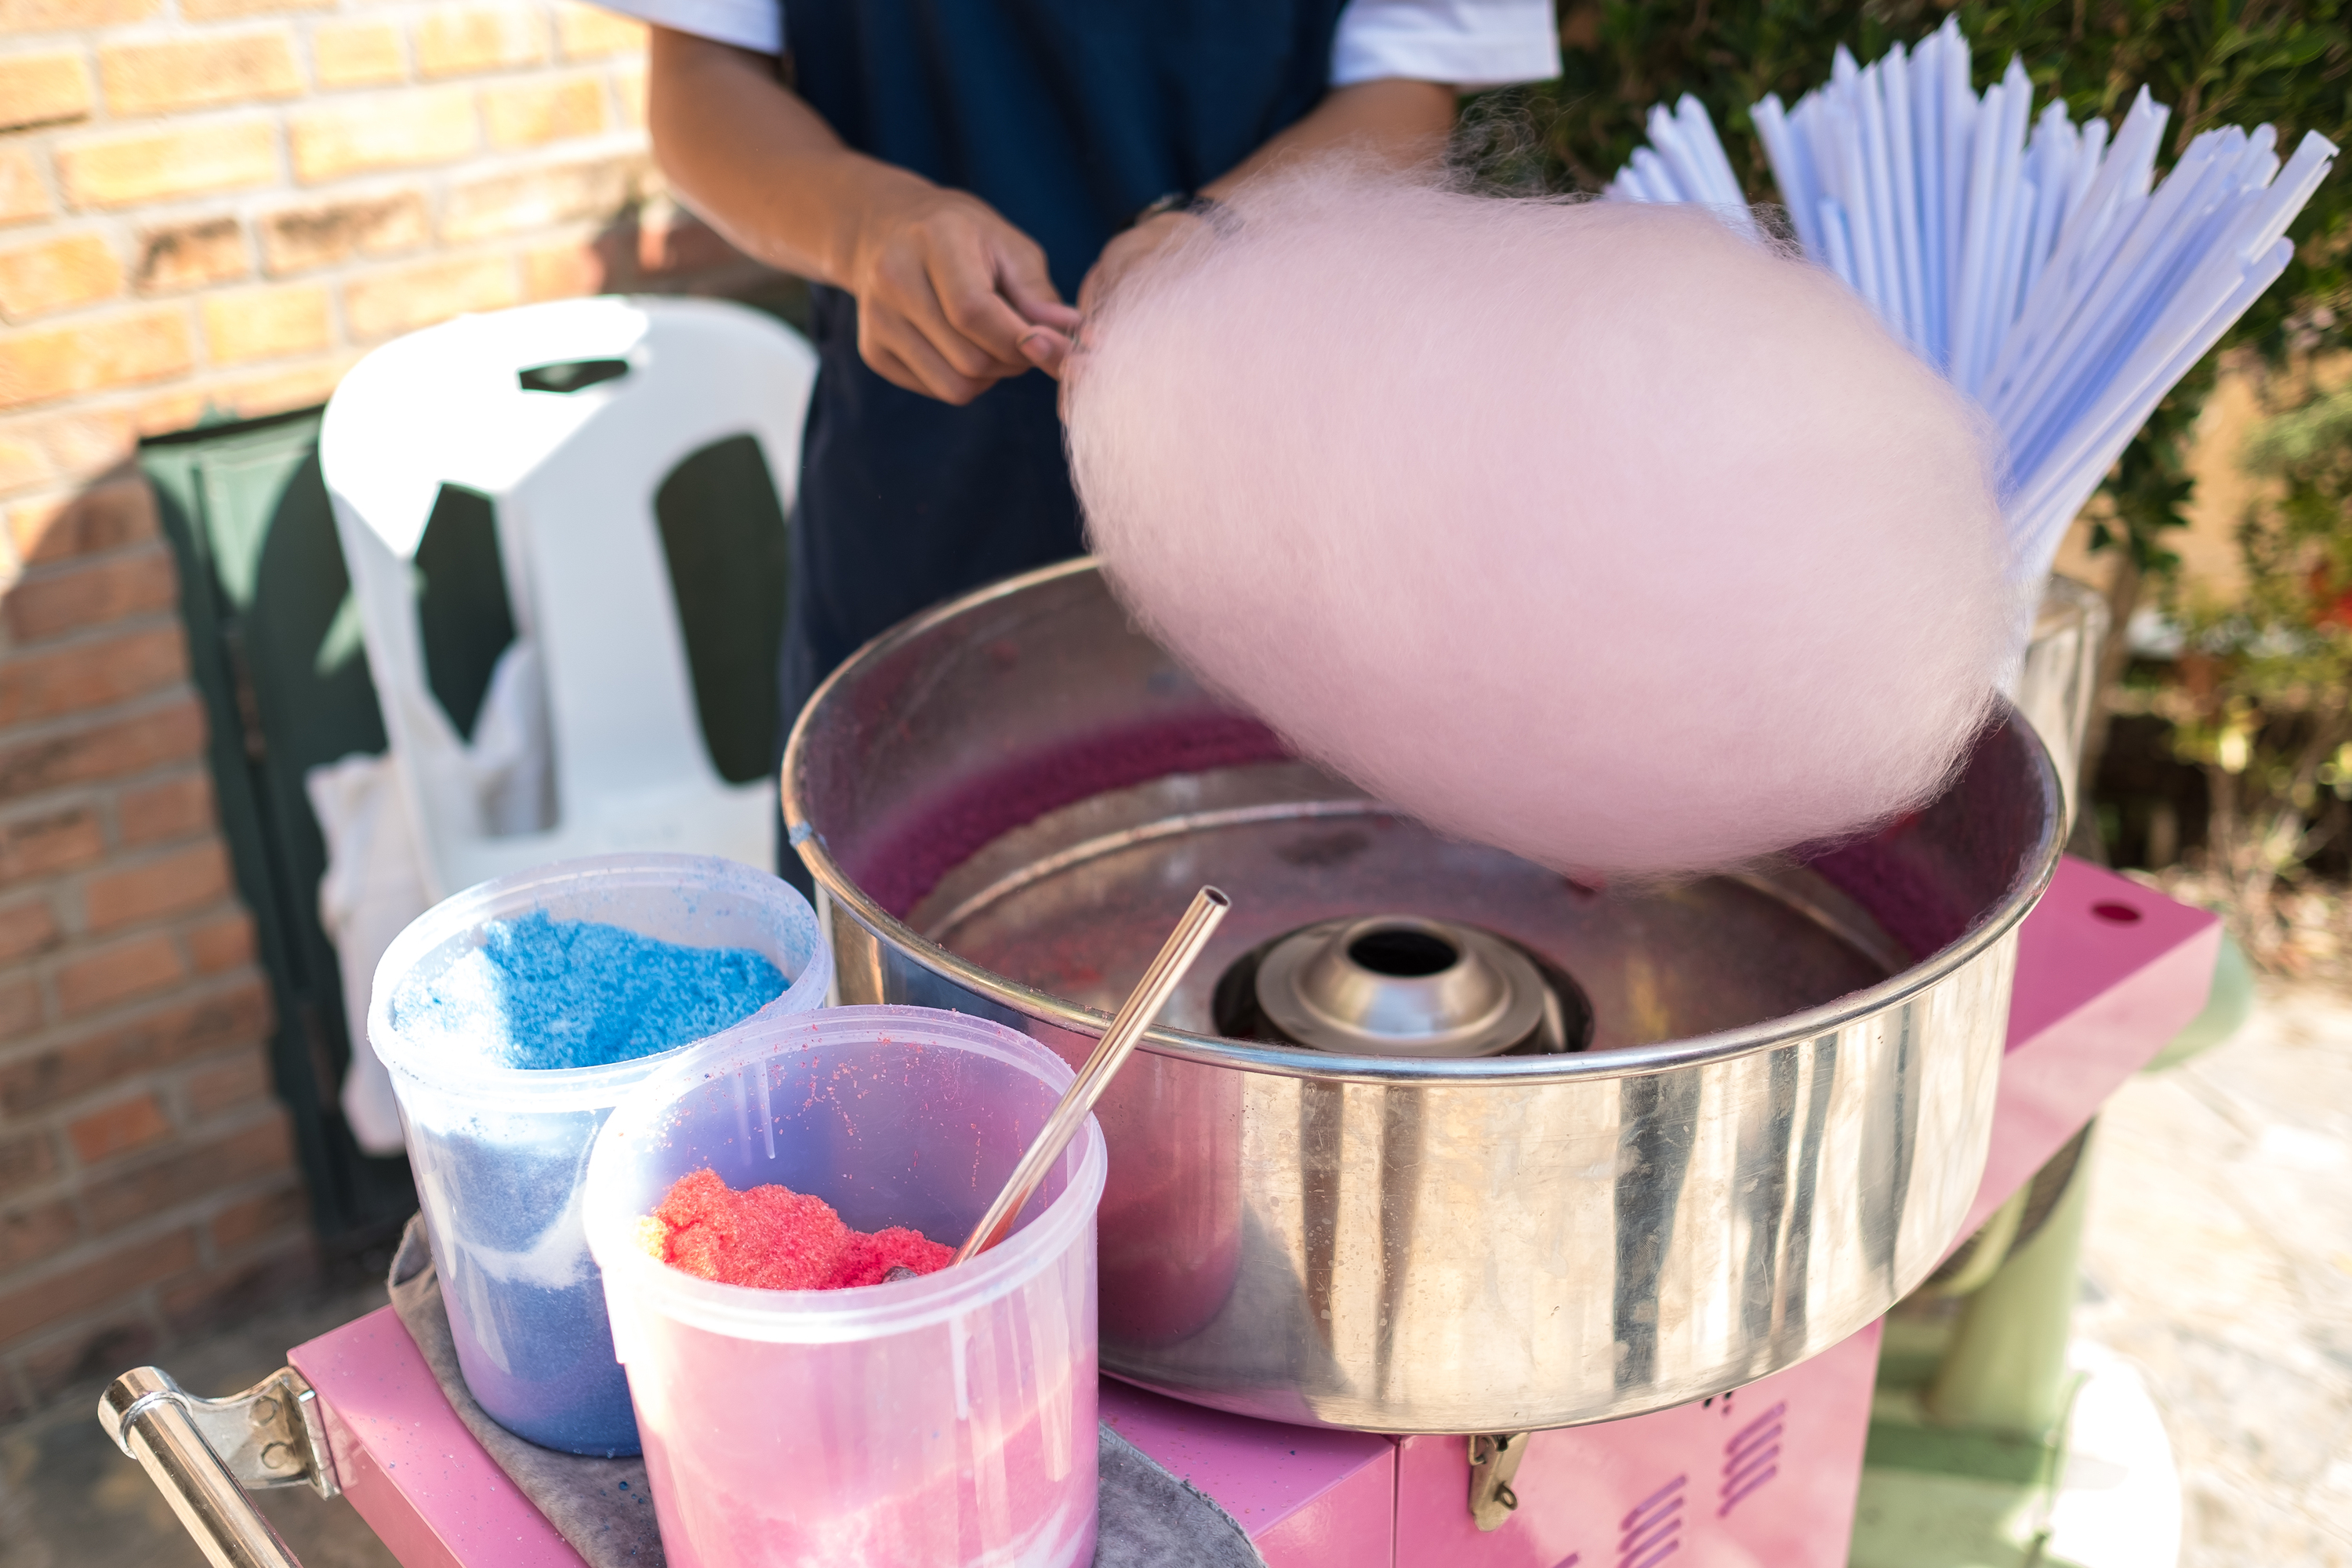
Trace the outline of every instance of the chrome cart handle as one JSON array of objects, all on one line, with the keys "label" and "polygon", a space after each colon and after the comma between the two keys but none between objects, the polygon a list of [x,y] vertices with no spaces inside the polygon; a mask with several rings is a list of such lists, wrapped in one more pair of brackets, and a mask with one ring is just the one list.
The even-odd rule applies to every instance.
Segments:
[{"label": "chrome cart handle", "polygon": [[326,1499],[339,1491],[314,1392],[296,1371],[285,1367],[240,1394],[215,1401],[189,1394],[159,1368],[142,1366],[118,1377],[100,1397],[99,1422],[117,1446],[142,1464],[215,1568],[300,1568],[297,1560],[247,1495],[247,1488],[307,1486]]}]

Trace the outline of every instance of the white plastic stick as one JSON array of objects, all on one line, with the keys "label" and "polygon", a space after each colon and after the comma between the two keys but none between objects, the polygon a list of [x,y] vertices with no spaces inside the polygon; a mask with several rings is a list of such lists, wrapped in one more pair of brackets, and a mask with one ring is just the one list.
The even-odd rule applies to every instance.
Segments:
[{"label": "white plastic stick", "polygon": [[1937,33],[1922,41],[1911,57],[1908,89],[1914,121],[1912,146],[1915,155],[1923,305],[1927,321],[1927,357],[1939,369],[1948,365],[1948,300],[1947,292],[1942,180],[1944,167],[1941,61],[1945,34]]},{"label": "white plastic stick", "polygon": [[2002,117],[2001,87],[1990,87],[1979,103],[1969,154],[1968,199],[1964,211],[1960,270],[1955,280],[1954,343],[1951,379],[1965,391],[1974,393],[1983,368],[1979,362],[1983,333],[1980,321],[1985,310],[1986,275],[1989,269],[1990,218],[1995,201],[1994,182],[1997,162],[1997,145]]},{"label": "white plastic stick", "polygon": [[[2142,89],[2116,124],[2095,118],[2076,128],[2059,100],[2032,117],[2032,83],[2016,58],[1980,98],[1971,89],[1969,43],[1951,18],[1933,35],[1864,68],[1841,47],[1828,82],[1787,108],[1773,95],[1750,107],[1766,158],[1804,251],[1852,286],[1895,332],[1986,405],[2009,448],[2007,514],[2021,577],[2042,574],[2068,525],[2153,409],[2282,272],[2293,252],[2284,235],[2326,174],[2336,148],[2308,132],[2282,166],[2271,128],[2222,128],[2198,135],[2160,184],[2153,175],[2169,111]],[[1614,199],[1704,203],[1753,223],[1706,110],[1688,94],[1649,115],[1650,139],[1608,187]]]},{"label": "white plastic stick", "polygon": [[1881,89],[1884,99],[1895,225],[1906,310],[1915,349],[1933,363],[1935,333],[1928,300],[1914,134],[1915,120],[1910,95],[1910,61],[1899,45],[1881,64]]}]

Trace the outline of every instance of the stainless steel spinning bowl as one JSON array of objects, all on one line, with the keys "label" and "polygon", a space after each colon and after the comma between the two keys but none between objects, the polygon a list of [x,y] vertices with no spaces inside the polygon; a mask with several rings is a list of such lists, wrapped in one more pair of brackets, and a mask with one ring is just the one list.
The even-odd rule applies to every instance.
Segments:
[{"label": "stainless steel spinning bowl", "polygon": [[[1930,1271],[1961,1224],[1984,1162],[2018,924],[2055,867],[2059,792],[2042,746],[2014,716],[1989,731],[1941,800],[1877,836],[1746,875],[1632,892],[1598,892],[1491,849],[1444,840],[1287,755],[1265,729],[1221,706],[1129,625],[1086,562],[1006,582],[910,622],[863,650],[820,690],[792,733],[782,780],[789,831],[820,886],[845,1001],[948,1006],[1008,1022],[1079,1061],[1195,888],[1213,880],[1235,900],[1218,938],[1099,1108],[1113,1159],[1100,1224],[1102,1363],[1118,1375],[1201,1404],[1279,1420],[1388,1432],[1504,1432],[1621,1417],[1723,1391],[1819,1352],[1869,1322]],[[1571,977],[1591,1008],[1588,1050],[1449,1059],[1340,1055],[1215,1036],[1210,1005],[1219,973],[1278,935],[1334,917],[1397,914],[1460,923],[1502,937]],[[1725,809],[1738,809],[1738,758],[1724,758]]]}]

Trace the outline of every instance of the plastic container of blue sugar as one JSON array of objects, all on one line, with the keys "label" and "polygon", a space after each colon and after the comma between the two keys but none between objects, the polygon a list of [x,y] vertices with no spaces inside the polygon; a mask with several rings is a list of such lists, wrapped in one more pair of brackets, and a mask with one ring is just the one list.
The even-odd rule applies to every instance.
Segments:
[{"label": "plastic container of blue sugar", "polygon": [[617,1457],[640,1452],[625,1372],[614,1357],[601,1276],[586,1247],[582,1188],[596,1132],[628,1090],[696,1044],[749,1022],[815,1010],[832,985],[832,960],[813,910],[793,889],[773,877],[727,859],[638,852],[565,861],[486,883],[447,899],[411,924],[384,953],[373,982],[368,1037],[394,1083],[453,1338],[468,1387],[488,1415],[521,1437],[566,1452]]}]

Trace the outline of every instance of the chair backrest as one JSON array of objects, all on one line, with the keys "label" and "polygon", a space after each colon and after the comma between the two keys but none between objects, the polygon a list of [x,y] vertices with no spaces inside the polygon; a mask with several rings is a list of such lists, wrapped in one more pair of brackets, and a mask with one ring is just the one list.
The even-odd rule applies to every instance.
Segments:
[{"label": "chair backrest", "polygon": [[[767,780],[735,787],[719,780],[705,750],[679,615],[654,509],[656,490],[683,459],[732,436],[754,437],[788,510],[815,357],[788,328],[743,307],[705,300],[605,298],[535,306],[456,320],[383,345],[347,374],[327,409],[320,449],[392,746],[443,895],[488,871],[597,848],[691,847],[765,865],[771,854]],[[544,679],[561,826],[534,843],[494,840],[446,762],[464,745],[428,685],[413,563],[445,483],[490,499],[516,636],[532,641]]]}]

